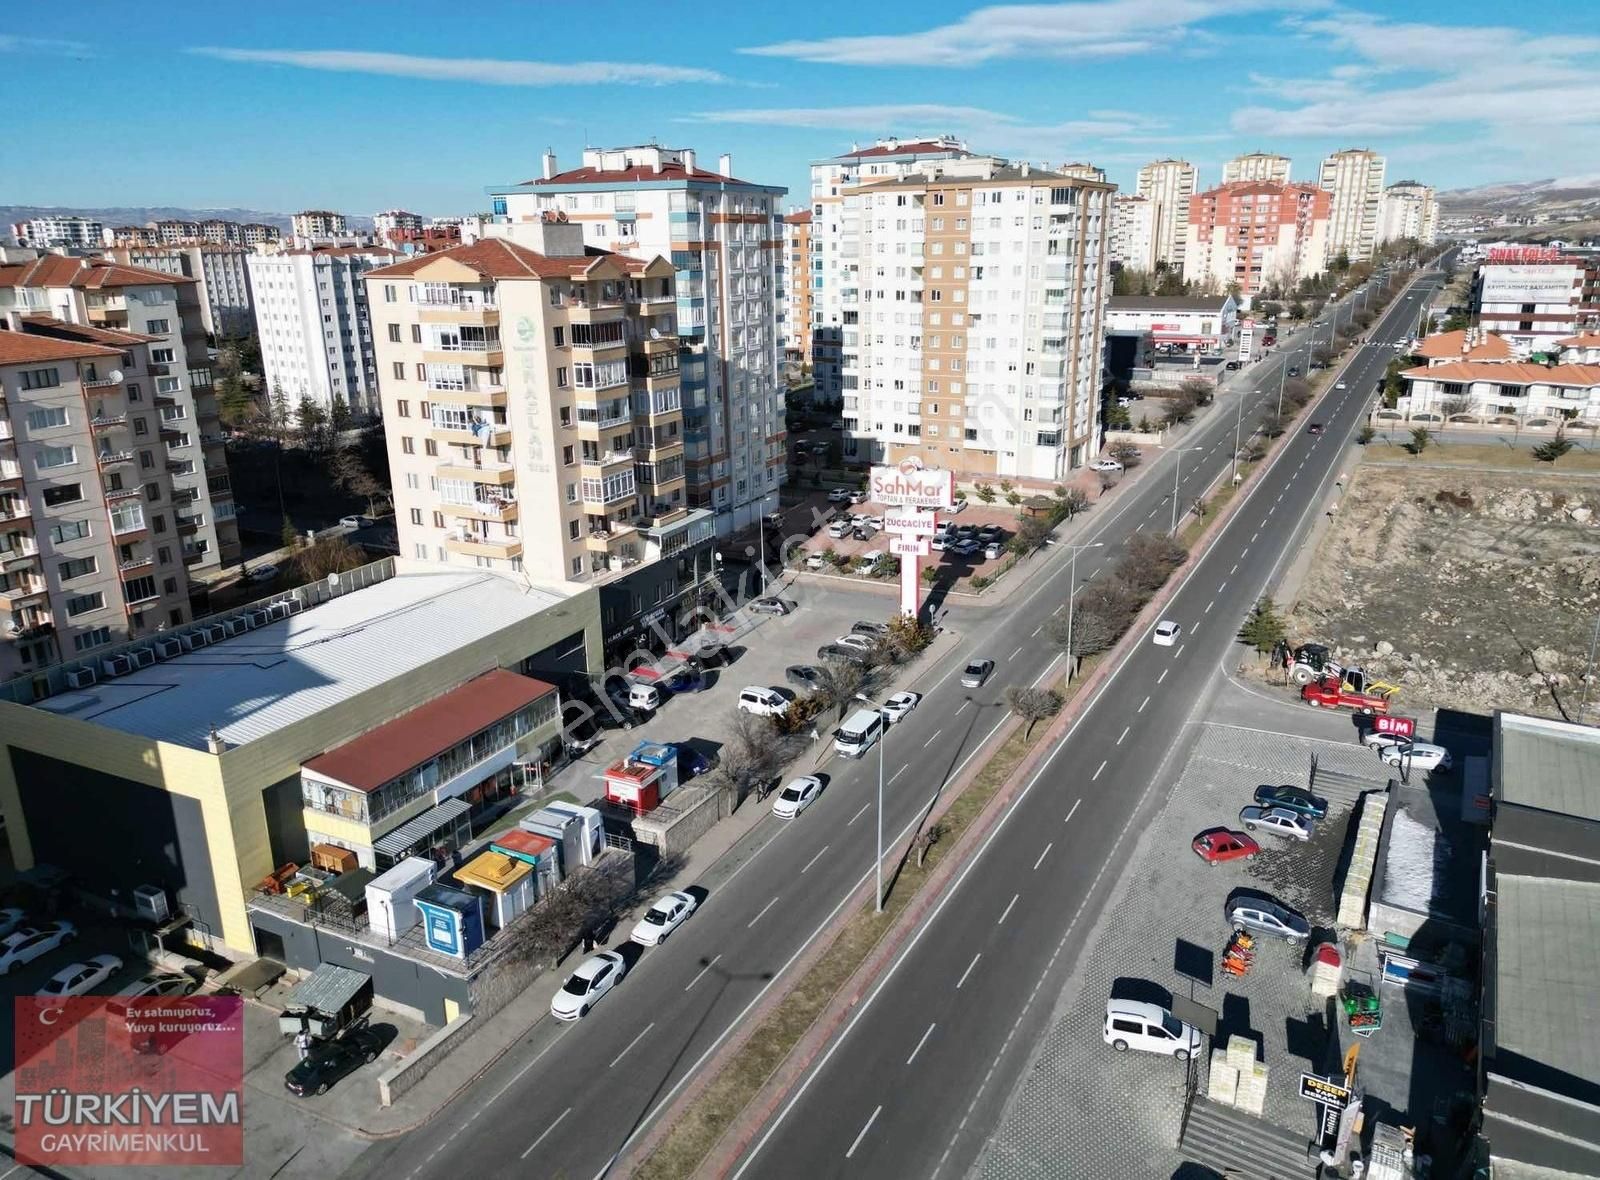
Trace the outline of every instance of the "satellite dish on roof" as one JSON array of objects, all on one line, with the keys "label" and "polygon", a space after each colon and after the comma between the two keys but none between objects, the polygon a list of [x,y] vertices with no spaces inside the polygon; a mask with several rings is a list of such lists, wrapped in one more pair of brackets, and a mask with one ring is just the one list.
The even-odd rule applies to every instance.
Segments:
[{"label": "satellite dish on roof", "polygon": [[109,372],[108,376],[110,380],[115,383],[119,383],[123,381],[124,375],[120,369],[114,369]]},{"label": "satellite dish on roof", "polygon": [[326,580],[330,590],[337,590],[340,584],[340,577],[337,571],[328,573]]},{"label": "satellite dish on roof", "polygon": [[661,338],[661,334],[658,328],[650,328],[650,336],[652,340],[657,340]]}]

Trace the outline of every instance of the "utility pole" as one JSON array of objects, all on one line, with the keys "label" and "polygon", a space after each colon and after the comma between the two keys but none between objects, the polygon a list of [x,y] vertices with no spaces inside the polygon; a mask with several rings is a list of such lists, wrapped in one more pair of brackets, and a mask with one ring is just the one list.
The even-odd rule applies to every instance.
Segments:
[{"label": "utility pole", "polygon": [[1232,477],[1231,482],[1237,484],[1239,477],[1238,472],[1239,454],[1241,442],[1242,408],[1244,396],[1241,388],[1236,401],[1236,417],[1235,448],[1233,458]]},{"label": "utility pole", "polygon": [[1079,551],[1090,548],[1104,547],[1103,541],[1073,546],[1071,552],[1069,579],[1069,590],[1067,628],[1068,683],[1070,683],[1075,671],[1075,658],[1072,647],[1076,587],[1075,564]]},{"label": "utility pole", "polygon": [[1200,447],[1177,448],[1173,452],[1175,457],[1174,474],[1174,486],[1172,500],[1170,534],[1176,536],[1176,509],[1178,500],[1179,474],[1181,467],[1181,454],[1190,451],[1200,450]]},{"label": "utility pole", "polygon": [[888,721],[882,709],[866,695],[857,693],[855,699],[872,707],[878,716],[880,725],[877,795],[877,849],[875,861],[875,912],[882,914],[884,897],[882,880],[883,842],[884,782],[885,754]]},{"label": "utility pole", "polygon": [[1597,615],[1595,628],[1591,641],[1584,678],[1584,683],[1577,718],[1577,723],[1582,724],[1589,693],[1589,688],[1595,660],[1597,645],[1600,645],[1600,615]]}]

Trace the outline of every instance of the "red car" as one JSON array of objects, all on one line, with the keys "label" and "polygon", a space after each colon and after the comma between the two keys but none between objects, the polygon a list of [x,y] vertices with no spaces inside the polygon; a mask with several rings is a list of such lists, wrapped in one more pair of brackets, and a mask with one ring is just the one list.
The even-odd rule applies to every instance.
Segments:
[{"label": "red car", "polygon": [[1192,842],[1192,848],[1202,859],[1213,866],[1222,862],[1247,859],[1260,851],[1260,846],[1253,838],[1242,832],[1219,828],[1204,832],[1196,836]]}]

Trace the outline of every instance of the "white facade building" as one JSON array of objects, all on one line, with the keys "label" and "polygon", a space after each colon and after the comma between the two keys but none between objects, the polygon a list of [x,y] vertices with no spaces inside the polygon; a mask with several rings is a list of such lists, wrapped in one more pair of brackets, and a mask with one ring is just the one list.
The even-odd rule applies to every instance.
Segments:
[{"label": "white facade building", "polygon": [[1586,276],[1584,263],[1563,257],[1553,261],[1487,262],[1479,266],[1472,287],[1474,317],[1483,330],[1497,332],[1521,355],[1550,349],[1555,343],[1585,326],[1585,320],[1596,313],[1582,304]]},{"label": "white facade building", "polygon": [[21,246],[36,249],[51,249],[63,247],[75,249],[92,249],[101,246],[104,235],[104,225],[97,220],[74,216],[43,216],[12,225],[12,232]]},{"label": "white facade building", "polygon": [[238,247],[205,243],[169,246],[119,246],[106,251],[106,255],[120,262],[187,277],[199,283],[203,326],[212,337],[248,335],[254,328],[254,313],[247,262],[250,252]]},{"label": "white facade building", "polygon": [[1119,195],[1114,198],[1110,248],[1112,260],[1131,270],[1149,272],[1155,269],[1155,204],[1147,198],[1135,195]]},{"label": "white facade building", "polygon": [[1432,187],[1411,181],[1401,181],[1385,189],[1381,198],[1377,236],[1377,244],[1399,239],[1414,239],[1427,246],[1436,242],[1438,213],[1435,191]]},{"label": "white facade building", "polygon": [[1154,254],[1156,263],[1182,270],[1191,197],[1198,191],[1198,175],[1196,167],[1187,161],[1164,158],[1141,167],[1137,175],[1136,194],[1150,201],[1154,209],[1153,220]]},{"label": "white facade building", "polygon": [[291,219],[292,234],[297,246],[306,247],[317,243],[342,239],[349,235],[346,217],[341,213],[324,210],[308,210],[295,213]]},{"label": "white facade building", "polygon": [[247,256],[248,280],[254,300],[256,330],[260,343],[267,391],[282,389],[292,409],[306,398],[330,412],[335,402],[344,403],[358,419],[379,412],[372,334],[363,274],[394,261],[396,253],[384,247],[326,247]]},{"label": "white facade building", "polygon": [[1466,414],[1482,421],[1518,422],[1530,425],[1552,425],[1572,419],[1586,426],[1600,424],[1600,365],[1575,363],[1548,365],[1523,362],[1457,361],[1407,370],[1400,374],[1407,391],[1397,402],[1397,411],[1405,420],[1441,420]]},{"label": "white facade building", "polygon": [[1362,149],[1346,149],[1332,154],[1322,161],[1318,185],[1332,196],[1327,244],[1329,262],[1344,253],[1352,263],[1369,259],[1378,240],[1380,207],[1382,199],[1385,168],[1385,159],[1373,151]]},{"label": "white facade building", "polygon": [[1251,152],[1231,159],[1223,165],[1222,184],[1245,181],[1263,181],[1280,184],[1289,183],[1291,160],[1287,157],[1265,152]]}]

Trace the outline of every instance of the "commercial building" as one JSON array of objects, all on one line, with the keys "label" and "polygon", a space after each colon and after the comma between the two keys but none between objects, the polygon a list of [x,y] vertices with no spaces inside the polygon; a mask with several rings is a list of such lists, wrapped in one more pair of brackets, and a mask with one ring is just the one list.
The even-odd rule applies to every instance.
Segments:
[{"label": "commercial building", "polygon": [[890,463],[913,457],[964,476],[1056,481],[1094,456],[1101,440],[1098,412],[1104,306],[1108,283],[1112,186],[984,156],[931,162],[924,171],[843,189],[855,215],[859,288],[849,288],[841,302],[845,455],[859,462]]},{"label": "commercial building", "polygon": [[1313,185],[1242,180],[1197,194],[1191,199],[1184,258],[1184,279],[1215,289],[1236,290],[1243,303],[1265,289],[1289,291],[1300,279],[1315,276],[1324,269],[1329,221],[1330,195]]},{"label": "commercial building", "polygon": [[950,160],[975,158],[962,141],[948,137],[896,138],[890,136],[864,148],[853,143],[850,152],[811,163],[812,256],[811,271],[813,286],[812,339],[813,376],[818,400],[837,403],[843,394],[842,337],[846,325],[845,302],[850,299],[850,323],[858,318],[862,268],[860,250],[860,197],[846,197],[846,190],[881,181],[897,179]]},{"label": "commercial building", "polygon": [[247,261],[250,254],[242,246],[218,244],[207,241],[165,246],[115,246],[105,252],[107,257],[124,264],[139,266],[192,279],[199,284],[203,327],[211,337],[248,335],[256,328]]},{"label": "commercial building", "polygon": [[13,224],[10,228],[19,245],[26,248],[45,250],[60,248],[83,250],[98,248],[102,243],[104,232],[103,224],[97,220],[75,216],[44,216]]},{"label": "commercial building", "polygon": [[584,223],[551,216],[518,228],[521,243],[498,237],[409,259],[366,275],[402,555],[600,587],[607,644],[632,646],[641,632],[657,623],[667,642],[682,637],[678,625],[712,575],[713,514],[690,504],[685,469],[685,414],[679,376],[677,273],[664,257],[643,260],[584,247]]},{"label": "commercial building", "polygon": [[[110,900],[146,883],[160,887],[198,939],[239,954],[275,953],[270,939],[260,940],[245,905],[281,865],[307,866],[313,843],[349,851],[361,865],[378,866],[416,852],[458,848],[483,810],[528,781],[559,751],[560,709],[550,687],[600,668],[599,604],[593,591],[549,589],[490,571],[415,567],[390,559],[282,595],[4,686],[0,709],[0,807],[13,861],[20,869],[44,862],[66,870],[90,896]],[[349,744],[381,729],[385,740],[353,747]]]},{"label": "commercial building", "polygon": [[[162,469],[171,477],[171,498],[181,526],[172,545],[192,581],[208,579],[239,560],[240,547],[233,499],[197,284],[186,278],[113,262],[48,255],[0,267],[0,315],[16,326],[43,317],[82,327],[102,328],[156,338],[141,369],[147,381],[127,381],[125,365],[122,396],[132,412],[124,420],[104,424],[105,436],[97,435],[100,452],[131,456],[123,469],[105,475],[110,490],[149,483],[150,474]],[[140,407],[154,407],[160,422],[152,431]],[[113,392],[104,395],[108,417],[118,418]]]},{"label": "commercial building", "polygon": [[1223,165],[1222,180],[1223,185],[1240,182],[1258,181],[1281,185],[1289,183],[1291,163],[1289,157],[1265,152],[1253,152],[1234,157]]},{"label": "commercial building", "polygon": [[712,510],[719,535],[746,527],[776,508],[786,468],[784,384],[779,374],[778,304],[783,188],[734,178],[731,156],[721,155],[715,172],[699,166],[694,150],[647,146],[585,150],[580,168],[561,170],[552,152],[542,158],[542,176],[519,184],[488,187],[498,234],[543,253],[538,226],[548,217],[581,227],[584,243],[642,263],[661,255],[676,272],[674,288],[688,506]]},{"label": "commercial building", "polygon": [[1428,336],[1413,350],[1411,355],[1421,358],[1429,368],[1461,361],[1483,362],[1504,362],[1518,359],[1514,349],[1500,336],[1476,328],[1437,333]]},{"label": "commercial building", "polygon": [[1555,425],[1568,420],[1590,425],[1600,421],[1600,364],[1540,364],[1512,361],[1451,361],[1402,371],[1406,389],[1396,407],[1406,419],[1436,420],[1467,415],[1479,420],[1533,425]]},{"label": "commercial building", "polygon": [[1137,175],[1136,194],[1150,201],[1153,208],[1154,257],[1156,264],[1182,270],[1187,239],[1187,222],[1192,198],[1199,188],[1197,168],[1189,162],[1170,158],[1152,162],[1140,168]]},{"label": "commercial building", "polygon": [[1327,247],[1329,263],[1342,254],[1352,263],[1370,259],[1378,239],[1379,218],[1386,160],[1375,152],[1364,149],[1347,149],[1330,154],[1321,164],[1318,186],[1331,196],[1330,219]]},{"label": "commercial building", "polygon": [[1110,244],[1111,260],[1128,269],[1148,273],[1155,269],[1155,204],[1147,198],[1135,195],[1117,195],[1113,201],[1113,215]]},{"label": "commercial building", "polygon": [[291,232],[297,246],[306,247],[316,243],[345,238],[349,232],[345,215],[337,212],[322,210],[307,210],[291,215]]},{"label": "commercial building", "polygon": [[1221,353],[1237,339],[1237,302],[1229,295],[1215,296],[1111,296],[1105,314],[1105,332],[1149,337],[1154,347],[1183,352]]},{"label": "commercial building", "polygon": [[1490,774],[1492,820],[1489,859],[1483,870],[1482,913],[1484,931],[1478,1054],[1481,1107],[1480,1136],[1487,1142],[1490,1166],[1496,1175],[1600,1176],[1600,1033],[1593,1019],[1595,974],[1600,955],[1600,733],[1591,727],[1536,717],[1496,713]]},{"label": "commercial building", "polygon": [[1376,242],[1380,245],[1391,240],[1412,239],[1424,245],[1433,245],[1437,239],[1438,209],[1434,188],[1414,181],[1402,181],[1388,186],[1382,193]]},{"label": "commercial building", "polygon": [[292,408],[307,399],[331,413],[335,402],[346,406],[354,417],[363,418],[379,412],[372,333],[364,274],[393,261],[398,256],[387,247],[333,247],[329,246],[250,254],[246,262],[267,391],[282,390]]},{"label": "commercial building", "polygon": [[810,366],[812,359],[812,323],[815,291],[822,281],[820,276],[813,277],[812,248],[812,227],[814,214],[809,210],[800,210],[784,216],[782,301],[780,307],[780,328],[786,360]]},{"label": "commercial building", "polygon": [[1555,342],[1588,327],[1600,325],[1600,261],[1579,259],[1554,250],[1492,252],[1475,273],[1472,286],[1473,317],[1482,329],[1498,332],[1524,354],[1552,349]]}]

